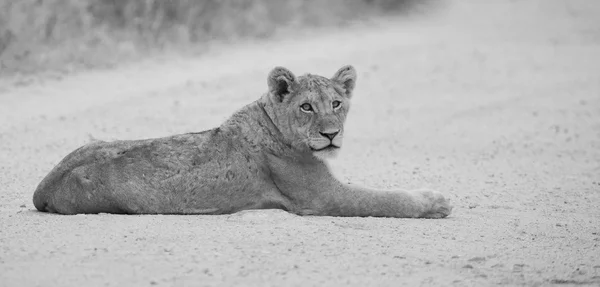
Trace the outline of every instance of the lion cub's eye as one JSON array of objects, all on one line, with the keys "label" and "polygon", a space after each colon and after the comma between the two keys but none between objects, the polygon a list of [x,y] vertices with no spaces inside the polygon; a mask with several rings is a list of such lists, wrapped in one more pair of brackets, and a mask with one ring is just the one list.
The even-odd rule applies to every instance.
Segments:
[{"label": "lion cub's eye", "polygon": [[301,105],[300,108],[303,112],[311,112],[313,111],[313,107],[309,104],[307,103],[305,103]]},{"label": "lion cub's eye", "polygon": [[337,109],[339,106],[340,108],[341,102],[337,100],[336,100],[332,102],[332,107],[335,109]]}]

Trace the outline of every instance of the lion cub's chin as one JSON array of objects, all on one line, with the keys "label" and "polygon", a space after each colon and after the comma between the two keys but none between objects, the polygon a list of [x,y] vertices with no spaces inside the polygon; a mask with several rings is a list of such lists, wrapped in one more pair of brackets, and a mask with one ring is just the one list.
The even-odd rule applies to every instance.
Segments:
[{"label": "lion cub's chin", "polygon": [[333,158],[337,157],[338,154],[340,150],[340,148],[327,148],[327,149],[316,151],[313,152],[313,156],[321,160],[333,159]]}]

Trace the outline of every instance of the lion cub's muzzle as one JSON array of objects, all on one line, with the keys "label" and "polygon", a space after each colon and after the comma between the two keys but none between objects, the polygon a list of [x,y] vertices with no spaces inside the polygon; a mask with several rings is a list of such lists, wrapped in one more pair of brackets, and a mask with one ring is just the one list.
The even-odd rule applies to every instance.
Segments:
[{"label": "lion cub's muzzle", "polygon": [[312,138],[310,145],[311,150],[315,152],[321,151],[332,150],[336,150],[340,148],[342,144],[342,140],[343,138],[341,134],[341,130],[337,129],[338,130],[327,130],[319,132],[320,137]]}]

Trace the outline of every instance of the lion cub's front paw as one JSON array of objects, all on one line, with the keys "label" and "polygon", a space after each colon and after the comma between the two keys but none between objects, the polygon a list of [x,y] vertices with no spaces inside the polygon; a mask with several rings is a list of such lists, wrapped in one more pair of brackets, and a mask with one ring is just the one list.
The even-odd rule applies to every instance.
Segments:
[{"label": "lion cub's front paw", "polygon": [[423,213],[418,217],[427,218],[443,218],[448,216],[451,212],[453,208],[448,199],[445,198],[440,192],[431,190],[418,190],[414,192],[419,194],[424,201],[424,205],[425,209]]}]

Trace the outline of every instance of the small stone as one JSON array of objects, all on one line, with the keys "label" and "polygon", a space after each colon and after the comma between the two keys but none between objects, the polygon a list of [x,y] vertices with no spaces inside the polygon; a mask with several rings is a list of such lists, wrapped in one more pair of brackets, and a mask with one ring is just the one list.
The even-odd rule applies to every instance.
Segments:
[{"label": "small stone", "polygon": [[513,272],[517,272],[518,273],[523,271],[523,266],[524,268],[525,264],[514,264],[513,267]]},{"label": "small stone", "polygon": [[480,263],[486,261],[486,258],[484,257],[474,257],[470,259],[467,261],[472,262],[476,262]]},{"label": "small stone", "polygon": [[27,205],[23,204],[19,206],[22,208],[25,208],[26,206]]},{"label": "small stone", "polygon": [[469,264],[465,265],[461,268],[469,269],[473,269],[473,266]]}]

